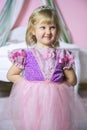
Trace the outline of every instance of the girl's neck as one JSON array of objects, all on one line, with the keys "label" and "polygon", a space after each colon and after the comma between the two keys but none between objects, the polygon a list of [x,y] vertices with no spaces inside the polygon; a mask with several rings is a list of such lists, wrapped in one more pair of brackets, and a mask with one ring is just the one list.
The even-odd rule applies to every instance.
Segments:
[{"label": "girl's neck", "polygon": [[54,48],[50,45],[51,46],[46,45],[48,46],[44,45],[40,45],[36,44],[36,48],[38,48],[43,49],[41,48],[45,49]]}]

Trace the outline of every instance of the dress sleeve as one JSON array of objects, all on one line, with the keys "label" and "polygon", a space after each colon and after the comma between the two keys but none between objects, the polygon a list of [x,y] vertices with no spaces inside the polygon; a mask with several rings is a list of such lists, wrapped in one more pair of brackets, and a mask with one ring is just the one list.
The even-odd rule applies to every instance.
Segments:
[{"label": "dress sleeve", "polygon": [[26,51],[23,49],[17,49],[19,50],[14,50],[11,52],[9,52],[8,56],[10,61],[15,65],[22,69],[23,69],[25,65]]},{"label": "dress sleeve", "polygon": [[74,63],[74,56],[70,50],[64,49],[62,50],[60,50],[59,57],[59,63],[62,63],[63,65],[63,69],[71,69],[69,68],[73,67]]}]

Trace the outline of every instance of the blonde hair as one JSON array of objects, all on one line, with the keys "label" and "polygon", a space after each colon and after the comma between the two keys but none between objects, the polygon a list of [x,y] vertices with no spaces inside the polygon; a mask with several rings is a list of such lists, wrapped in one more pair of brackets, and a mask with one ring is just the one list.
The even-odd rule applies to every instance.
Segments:
[{"label": "blonde hair", "polygon": [[45,18],[44,22],[47,23],[49,23],[54,22],[56,25],[57,31],[57,35],[58,33],[56,41],[54,42],[54,46],[57,46],[58,44],[58,39],[60,35],[61,31],[61,28],[60,23],[55,10],[51,7],[47,6],[42,6],[40,7],[39,7],[33,11],[33,12],[29,19],[28,24],[28,25],[26,33],[26,41],[27,45],[31,45],[36,44],[37,40],[34,34],[34,26],[39,22],[41,18]]}]

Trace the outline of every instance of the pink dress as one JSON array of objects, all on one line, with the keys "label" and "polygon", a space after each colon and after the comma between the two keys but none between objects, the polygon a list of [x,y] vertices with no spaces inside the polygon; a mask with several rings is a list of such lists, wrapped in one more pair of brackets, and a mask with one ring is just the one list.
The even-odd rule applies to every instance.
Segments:
[{"label": "pink dress", "polygon": [[22,74],[24,76],[23,80],[19,81],[18,83],[14,84],[9,99],[10,112],[11,118],[13,122],[16,129],[17,130],[84,130],[84,128],[87,128],[87,114],[84,109],[82,105],[80,97],[77,95],[75,95],[73,87],[68,85],[68,84],[65,80],[63,70],[66,69],[73,67],[74,63],[74,58],[71,52],[67,50],[61,49],[63,50],[51,49],[47,49],[31,48],[33,49],[23,50],[24,49],[15,50],[9,54],[10,59],[15,65],[24,70]]}]

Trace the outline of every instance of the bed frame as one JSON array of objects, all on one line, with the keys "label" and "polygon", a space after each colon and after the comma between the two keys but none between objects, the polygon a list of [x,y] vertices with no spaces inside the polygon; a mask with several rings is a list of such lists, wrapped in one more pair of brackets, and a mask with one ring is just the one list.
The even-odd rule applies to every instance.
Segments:
[{"label": "bed frame", "polygon": [[13,83],[12,82],[0,81],[0,97],[6,97],[10,95],[11,90]]}]

